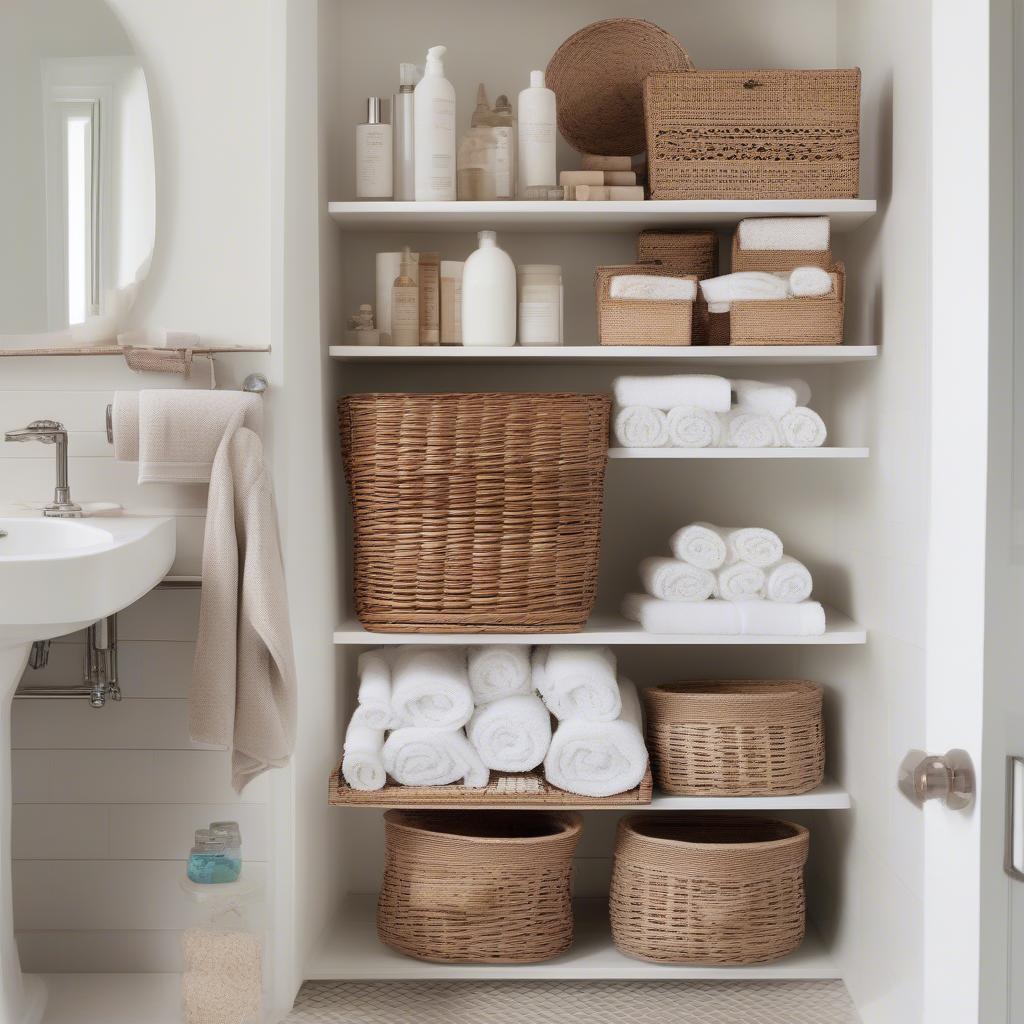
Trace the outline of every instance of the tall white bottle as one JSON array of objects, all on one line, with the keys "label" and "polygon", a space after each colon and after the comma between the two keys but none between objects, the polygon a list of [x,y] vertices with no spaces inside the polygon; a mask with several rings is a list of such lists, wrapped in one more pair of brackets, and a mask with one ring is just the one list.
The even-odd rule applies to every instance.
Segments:
[{"label": "tall white bottle", "polygon": [[423,79],[415,86],[414,97],[415,139],[414,144],[415,176],[415,197],[417,201],[454,201],[456,197],[456,157],[455,92],[453,86],[444,77],[443,59],[447,47],[435,46],[428,50]]},{"label": "tall white bottle", "polygon": [[516,341],[517,314],[515,266],[506,252],[497,246],[495,231],[485,230],[478,233],[479,248],[468,257],[464,265],[462,287],[462,339],[465,346],[495,347],[514,346]]},{"label": "tall white bottle", "polygon": [[557,183],[556,152],[556,97],[553,91],[545,87],[545,79],[543,70],[532,70],[530,87],[521,91],[518,98],[518,196],[523,199],[527,187],[541,185],[554,187]]}]

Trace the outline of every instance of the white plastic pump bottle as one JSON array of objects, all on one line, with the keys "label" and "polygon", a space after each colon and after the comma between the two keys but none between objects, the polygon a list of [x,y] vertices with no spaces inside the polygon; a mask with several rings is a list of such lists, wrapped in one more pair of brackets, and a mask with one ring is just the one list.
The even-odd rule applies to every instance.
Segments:
[{"label": "white plastic pump bottle", "polygon": [[497,347],[515,345],[517,324],[516,269],[509,255],[497,245],[496,232],[485,230],[478,233],[479,248],[468,257],[463,270],[462,293],[462,337],[464,346]]},{"label": "white plastic pump bottle", "polygon": [[415,197],[417,201],[454,201],[456,197],[456,157],[455,92],[453,86],[444,76],[443,58],[446,52],[446,46],[433,46],[428,50],[423,78],[415,87],[414,98],[415,139],[414,144],[415,178]]}]

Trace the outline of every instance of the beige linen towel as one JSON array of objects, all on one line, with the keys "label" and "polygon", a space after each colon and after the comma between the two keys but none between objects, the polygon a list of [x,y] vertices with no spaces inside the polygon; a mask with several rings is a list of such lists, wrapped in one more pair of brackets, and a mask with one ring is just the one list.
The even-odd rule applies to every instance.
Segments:
[{"label": "beige linen towel", "polygon": [[190,735],[194,741],[232,748],[232,782],[237,791],[268,768],[286,765],[295,745],[296,678],[287,599],[272,486],[264,463],[262,442],[256,433],[240,425],[243,414],[239,410],[229,425],[212,464],[203,554],[203,583],[198,634],[190,698]]}]

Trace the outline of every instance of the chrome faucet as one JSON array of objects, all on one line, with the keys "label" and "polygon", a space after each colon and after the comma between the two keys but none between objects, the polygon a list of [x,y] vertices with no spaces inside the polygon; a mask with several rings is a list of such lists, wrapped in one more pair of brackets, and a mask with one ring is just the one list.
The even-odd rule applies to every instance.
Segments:
[{"label": "chrome faucet", "polygon": [[43,508],[43,515],[47,517],[72,518],[82,517],[82,511],[80,506],[72,502],[68,480],[67,445],[67,432],[61,423],[50,420],[39,420],[31,423],[25,428],[5,432],[4,440],[8,442],[21,442],[31,440],[36,440],[46,444],[54,444],[56,457],[56,484],[53,503]]}]

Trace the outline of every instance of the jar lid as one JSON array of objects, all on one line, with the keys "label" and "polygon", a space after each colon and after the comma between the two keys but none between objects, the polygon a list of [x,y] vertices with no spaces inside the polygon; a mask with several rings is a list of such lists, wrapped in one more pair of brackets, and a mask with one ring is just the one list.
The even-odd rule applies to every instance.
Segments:
[{"label": "jar lid", "polygon": [[561,265],[532,264],[524,264],[517,267],[520,274],[548,275],[561,276]]}]

